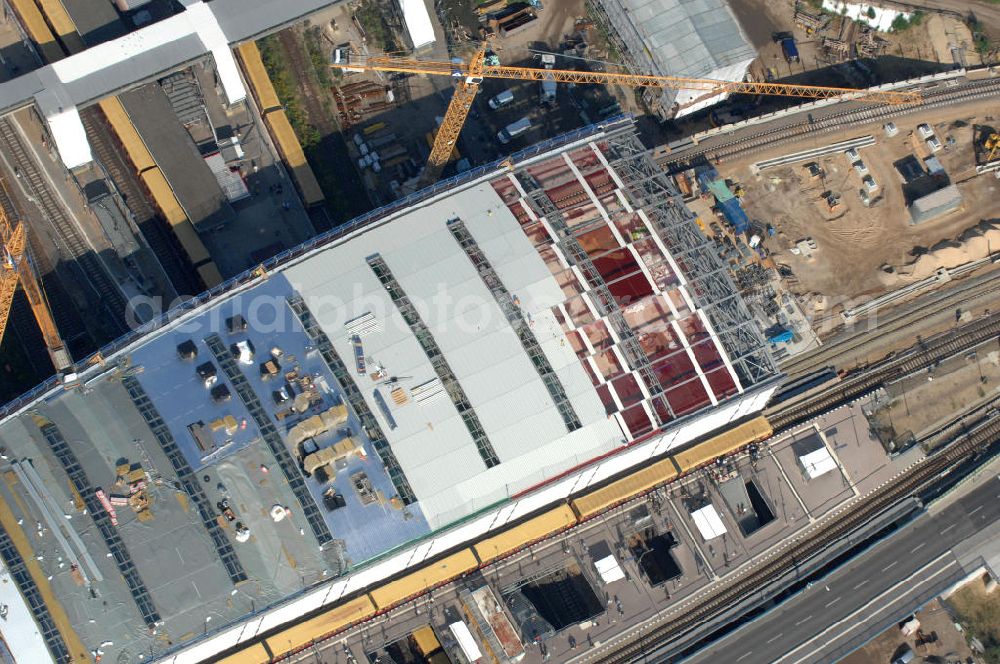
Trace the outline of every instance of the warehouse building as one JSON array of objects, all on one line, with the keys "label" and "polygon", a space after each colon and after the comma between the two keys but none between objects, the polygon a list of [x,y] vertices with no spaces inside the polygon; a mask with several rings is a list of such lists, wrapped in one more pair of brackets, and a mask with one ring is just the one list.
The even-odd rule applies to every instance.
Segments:
[{"label": "warehouse building", "polygon": [[921,224],[957,210],[961,208],[962,202],[961,194],[956,185],[950,184],[914,200],[908,208],[911,217],[910,224],[915,225]]},{"label": "warehouse building", "polygon": [[[743,81],[757,54],[725,0],[704,0],[697,2],[678,0],[588,0],[595,14],[604,24],[620,55],[620,61],[636,73],[650,73],[655,75],[737,81]],[[729,95],[690,90],[662,90],[650,89],[645,92],[645,99],[654,113],[664,120],[696,112],[724,100]]]},{"label": "warehouse building", "polygon": [[12,514],[0,514],[0,553],[11,568],[23,554],[4,544],[4,535],[42,547],[43,530],[21,532],[17,519],[67,533],[63,552],[74,573],[55,568],[56,555],[39,561],[64,612],[34,605],[48,648],[55,658],[74,652],[74,633],[83,644],[110,641],[105,658],[126,650],[196,662],[212,654],[212,634],[255,612],[255,630],[309,610],[292,604],[270,611],[293,595],[315,608],[369,585],[758,412],[777,386],[778,376],[762,334],[671,180],[652,163],[627,120],[609,126],[589,128],[513,156],[513,168],[497,163],[395,204],[279,256],[263,274],[243,275],[111,348],[69,388],[55,385],[5,409],[0,420],[0,441],[29,484],[0,486]]}]

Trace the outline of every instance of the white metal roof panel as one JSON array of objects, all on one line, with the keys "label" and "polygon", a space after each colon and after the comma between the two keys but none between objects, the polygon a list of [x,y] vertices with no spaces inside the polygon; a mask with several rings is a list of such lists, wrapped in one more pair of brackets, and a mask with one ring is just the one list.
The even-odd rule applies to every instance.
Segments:
[{"label": "white metal roof panel", "polygon": [[727,531],[719,515],[713,506],[710,504],[690,514],[703,539],[707,541],[724,535]]},{"label": "white metal roof panel", "polygon": [[70,170],[90,163],[93,159],[86,133],[76,107],[72,107],[45,117],[63,163]]},{"label": "white metal roof panel", "polygon": [[610,555],[595,562],[595,565],[602,580],[606,584],[612,583],[626,578],[624,572],[613,555]]},{"label": "white metal roof panel", "polygon": [[828,449],[824,446],[799,457],[799,461],[806,473],[809,479],[813,479],[831,471],[835,470],[837,466]]},{"label": "white metal roof panel", "polygon": [[433,28],[427,7],[423,0],[400,0],[400,6],[403,14],[403,18],[414,49],[419,49],[434,43],[435,39]]},{"label": "white metal roof panel", "polygon": [[[354,351],[343,324],[369,311],[380,327],[362,339],[369,373],[377,360],[391,376],[409,377],[400,384],[408,389],[437,377],[423,349],[365,260],[368,256],[380,253],[409,299],[414,303],[474,408],[501,463],[488,470],[453,402],[447,396],[425,403],[389,404],[397,428],[383,429],[431,525],[442,524],[617,446],[622,436],[617,424],[607,417],[587,375],[548,307],[562,298],[559,287],[491,186],[477,186],[415,209],[389,223],[367,229],[347,243],[336,245],[282,272],[302,295],[348,367],[353,369]],[[446,226],[449,219],[461,218],[477,241],[483,235],[490,251],[484,253],[532,321],[532,329],[585,428],[569,433],[537,371],[487,286]],[[368,376],[355,378],[372,412],[385,424],[373,396],[374,385]],[[508,278],[519,284],[515,290],[506,284]]]}]

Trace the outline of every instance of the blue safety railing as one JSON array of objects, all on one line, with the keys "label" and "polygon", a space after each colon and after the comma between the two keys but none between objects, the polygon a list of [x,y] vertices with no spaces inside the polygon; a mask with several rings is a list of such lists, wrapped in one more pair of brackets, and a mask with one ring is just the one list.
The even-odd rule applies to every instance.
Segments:
[{"label": "blue safety railing", "polygon": [[[516,163],[524,161],[559,147],[598,133],[603,133],[624,127],[634,122],[630,114],[622,114],[602,122],[589,125],[543,141],[503,158],[459,174],[354,218],[297,246],[282,252],[212,288],[175,306],[166,312],[117,338],[77,364],[86,367],[97,357],[109,357],[144,336],[167,325],[187,313],[228,292],[258,279],[256,272],[261,268],[269,272],[317,248],[340,239],[382,218],[461,185],[502,169],[508,159]],[[59,378],[54,376],[0,407],[0,420],[19,410],[60,385]]]}]

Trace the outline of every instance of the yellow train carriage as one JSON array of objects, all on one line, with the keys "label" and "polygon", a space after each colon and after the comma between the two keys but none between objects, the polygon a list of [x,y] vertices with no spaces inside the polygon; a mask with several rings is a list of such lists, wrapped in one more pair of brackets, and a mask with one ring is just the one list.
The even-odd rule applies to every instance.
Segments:
[{"label": "yellow train carriage", "polygon": [[276,658],[292,653],[330,636],[343,628],[374,615],[377,609],[367,595],[363,595],[334,607],[310,619],[287,628],[272,636],[265,639],[266,646]]},{"label": "yellow train carriage", "polygon": [[207,288],[211,288],[223,282],[223,278],[213,260],[195,267],[198,274]]},{"label": "yellow train carriage", "polygon": [[302,147],[295,134],[284,110],[279,108],[268,112],[264,119],[277,146],[281,157],[295,180],[306,207],[321,203],[325,198],[313,171],[307,161]]},{"label": "yellow train carriage", "polygon": [[55,62],[63,58],[65,53],[46,22],[44,17],[33,0],[10,0],[10,4],[19,17],[28,36],[34,43],[42,59],[47,63]]},{"label": "yellow train carriage", "polygon": [[217,660],[215,664],[269,664],[272,660],[271,655],[262,643],[255,643],[234,654]]},{"label": "yellow train carriage", "polygon": [[58,38],[69,53],[73,54],[85,50],[86,46],[78,32],[77,27],[60,0],[37,0],[42,12]]},{"label": "yellow train carriage", "polygon": [[571,508],[566,504],[558,507],[485,539],[475,544],[473,548],[483,563],[508,555],[527,545],[545,538],[576,524],[576,516]]},{"label": "yellow train carriage", "polygon": [[236,50],[239,58],[243,65],[246,76],[254,93],[262,115],[272,110],[280,108],[281,104],[261,58],[260,52],[255,42],[251,41],[240,45]]},{"label": "yellow train carriage", "polygon": [[139,134],[132,123],[118,97],[112,96],[101,100],[98,104],[125,150],[137,173],[142,173],[147,170],[156,167],[156,163]]},{"label": "yellow train carriage", "polygon": [[154,166],[138,175],[150,193],[157,207],[170,226],[184,251],[207,287],[211,288],[221,283],[223,279],[203,242],[191,223],[159,168]]},{"label": "yellow train carriage", "polygon": [[400,579],[387,583],[370,591],[370,595],[376,606],[382,611],[441,584],[478,568],[479,563],[471,549],[465,549],[408,574]]},{"label": "yellow train carriage", "polygon": [[729,454],[751,443],[761,441],[771,436],[772,432],[771,426],[762,415],[730,429],[725,432],[710,439],[673,455],[680,473],[684,474],[707,464],[719,457]]},{"label": "yellow train carriage", "polygon": [[591,518],[611,507],[626,501],[649,490],[658,485],[669,481],[677,477],[677,472],[671,460],[666,458],[600,488],[572,500],[572,504],[581,521]]}]

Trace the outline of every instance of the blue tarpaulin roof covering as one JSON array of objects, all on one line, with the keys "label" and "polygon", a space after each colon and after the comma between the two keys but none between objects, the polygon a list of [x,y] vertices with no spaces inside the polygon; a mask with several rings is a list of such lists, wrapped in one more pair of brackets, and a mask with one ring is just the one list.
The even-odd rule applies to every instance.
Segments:
[{"label": "blue tarpaulin roof covering", "polygon": [[703,167],[697,174],[697,179],[700,187],[704,192],[713,194],[718,202],[722,203],[735,197],[727,185],[725,181],[714,167]]},{"label": "blue tarpaulin roof covering", "polygon": [[723,214],[726,220],[733,228],[736,233],[745,233],[749,228],[749,219],[746,213],[742,208],[738,198],[733,198],[724,202],[718,202],[718,207]]},{"label": "blue tarpaulin roof covering", "polygon": [[768,341],[773,344],[782,343],[787,343],[793,341],[794,335],[792,331],[785,328],[775,327],[768,330]]}]

